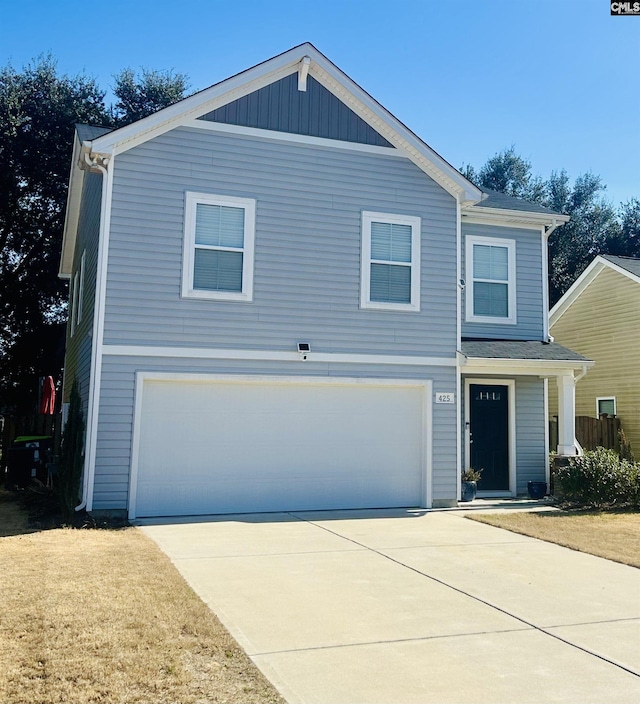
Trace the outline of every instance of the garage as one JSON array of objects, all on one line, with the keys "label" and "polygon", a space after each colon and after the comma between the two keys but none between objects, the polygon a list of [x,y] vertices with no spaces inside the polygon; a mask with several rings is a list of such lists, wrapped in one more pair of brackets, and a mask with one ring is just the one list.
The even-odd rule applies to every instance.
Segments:
[{"label": "garage", "polygon": [[129,517],[144,517],[323,509],[426,506],[430,440],[429,382],[322,378],[316,379],[147,374],[139,372],[137,380]]}]

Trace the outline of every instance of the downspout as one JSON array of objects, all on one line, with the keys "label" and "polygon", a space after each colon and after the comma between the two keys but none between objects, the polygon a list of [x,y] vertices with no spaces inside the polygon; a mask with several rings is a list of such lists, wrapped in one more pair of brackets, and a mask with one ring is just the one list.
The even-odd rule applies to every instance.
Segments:
[{"label": "downspout", "polygon": [[549,329],[549,284],[548,245],[549,237],[559,226],[563,224],[554,218],[551,226],[543,230],[543,250],[542,255],[543,283],[543,305],[545,312],[543,327],[543,339],[549,342],[553,342]]},{"label": "downspout", "polygon": [[461,374],[461,365],[462,307],[463,280],[462,275],[462,238],[461,215],[461,195],[456,200],[456,399],[456,500],[461,501],[461,477],[463,456],[462,455],[462,439]]},{"label": "downspout", "polygon": [[90,152],[84,152],[84,158],[85,168],[90,171],[98,171],[103,175],[97,262],[93,327],[87,420],[85,439],[85,453],[81,502],[75,507],[75,511],[80,511],[86,508],[89,494],[89,479],[94,477],[91,471],[93,453],[92,449],[95,445],[94,431],[95,423],[94,418],[97,419],[97,409],[94,405],[98,398],[99,379],[101,363],[98,363],[97,355],[101,353],[101,342],[98,338],[101,327],[101,318],[104,308],[104,304],[102,300],[102,291],[104,272],[102,271],[106,256],[105,245],[105,230],[109,226],[106,216],[110,209],[110,178],[111,172],[107,170],[110,162],[110,157],[96,155],[92,158]]}]

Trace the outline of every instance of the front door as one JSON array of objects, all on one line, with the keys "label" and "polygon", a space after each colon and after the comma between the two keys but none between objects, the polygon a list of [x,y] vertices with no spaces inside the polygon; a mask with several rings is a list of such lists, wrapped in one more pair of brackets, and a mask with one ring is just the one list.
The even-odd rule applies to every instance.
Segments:
[{"label": "front door", "polygon": [[470,466],[477,470],[482,470],[481,480],[478,484],[478,491],[509,491],[509,443],[508,422],[509,412],[508,385],[491,385],[469,384],[470,402]]}]

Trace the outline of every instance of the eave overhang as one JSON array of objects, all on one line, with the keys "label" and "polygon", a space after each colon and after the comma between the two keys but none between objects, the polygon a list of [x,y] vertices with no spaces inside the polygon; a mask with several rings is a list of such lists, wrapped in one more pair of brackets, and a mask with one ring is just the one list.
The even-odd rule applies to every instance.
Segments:
[{"label": "eave overhang", "polygon": [[345,74],[310,43],[305,43],[210,87],[156,113],[94,140],[91,146],[91,155],[113,156],[160,135],[186,122],[195,119],[293,73],[299,73],[302,61],[306,71],[350,108],[453,196],[463,204],[477,203],[482,199],[482,192]]},{"label": "eave overhang", "polygon": [[466,222],[480,224],[493,224],[497,222],[506,225],[512,224],[521,227],[529,226],[533,229],[550,228],[554,229],[570,220],[570,216],[561,214],[532,212],[484,207],[475,208],[471,206],[463,209],[461,214],[463,223]]}]

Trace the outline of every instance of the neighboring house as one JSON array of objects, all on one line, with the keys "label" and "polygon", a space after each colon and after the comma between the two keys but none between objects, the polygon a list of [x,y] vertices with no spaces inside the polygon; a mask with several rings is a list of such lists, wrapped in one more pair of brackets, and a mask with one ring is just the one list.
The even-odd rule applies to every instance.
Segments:
[{"label": "neighboring house", "polygon": [[[598,418],[602,413],[619,416],[626,436],[637,455],[640,450],[640,259],[605,255],[596,257],[550,312],[550,332],[559,343],[568,345],[596,362],[596,366],[576,387],[576,415]],[[556,398],[550,395],[551,414],[556,414]]]},{"label": "neighboring house", "polygon": [[587,363],[581,356],[547,341],[547,236],[568,217],[503,195],[482,193],[311,45],[304,44],[115,132],[79,126],[73,156],[61,270],[71,284],[65,400],[74,378],[78,378],[87,418],[83,503],[90,510],[128,511],[129,517],[285,510],[455,505],[459,498],[461,469],[471,464],[485,469],[480,488],[487,495],[513,495],[525,491],[528,480],[545,480],[547,464],[546,380],[563,388],[563,450],[573,454],[573,378]]}]

